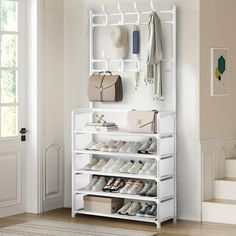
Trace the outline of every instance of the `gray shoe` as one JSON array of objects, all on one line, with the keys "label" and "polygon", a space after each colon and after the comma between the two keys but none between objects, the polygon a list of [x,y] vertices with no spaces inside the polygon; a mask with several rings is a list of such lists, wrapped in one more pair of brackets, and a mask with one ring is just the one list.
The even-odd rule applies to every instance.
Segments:
[{"label": "gray shoe", "polygon": [[151,188],[149,188],[151,189],[147,191],[146,196],[152,197],[156,197],[157,195],[157,184],[158,183],[154,182]]},{"label": "gray shoe", "polygon": [[138,216],[143,217],[146,213],[147,212],[152,208],[152,205],[148,205],[146,202],[141,209],[137,212],[136,216]]},{"label": "gray shoe", "polygon": [[146,211],[144,216],[149,218],[153,218],[156,217],[157,213],[157,208],[156,204],[155,204],[151,206],[151,210],[150,208],[147,212]]},{"label": "gray shoe", "polygon": [[149,190],[150,190],[152,186],[152,182],[148,181],[146,181],[144,187],[139,193],[140,196],[145,196]]},{"label": "gray shoe", "polygon": [[94,176],[89,184],[85,187],[85,191],[91,191],[93,187],[97,182],[99,179],[99,177],[98,176]]}]

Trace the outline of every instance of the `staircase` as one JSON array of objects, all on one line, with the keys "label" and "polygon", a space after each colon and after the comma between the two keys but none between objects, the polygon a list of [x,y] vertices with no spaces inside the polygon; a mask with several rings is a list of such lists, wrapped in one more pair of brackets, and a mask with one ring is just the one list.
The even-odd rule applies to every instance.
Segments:
[{"label": "staircase", "polygon": [[202,202],[202,220],[212,222],[232,224],[236,224],[236,158],[226,158],[225,161],[225,178],[218,178],[213,181],[213,194],[214,198]]}]

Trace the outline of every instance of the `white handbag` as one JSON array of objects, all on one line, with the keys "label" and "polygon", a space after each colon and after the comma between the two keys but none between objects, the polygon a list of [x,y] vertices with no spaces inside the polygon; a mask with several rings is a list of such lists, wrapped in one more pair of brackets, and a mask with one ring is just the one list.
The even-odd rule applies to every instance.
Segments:
[{"label": "white handbag", "polygon": [[129,112],[128,113],[127,120],[128,126],[128,130],[131,132],[150,133],[156,133],[157,127],[156,128],[156,123],[157,111],[139,111],[133,110]]}]

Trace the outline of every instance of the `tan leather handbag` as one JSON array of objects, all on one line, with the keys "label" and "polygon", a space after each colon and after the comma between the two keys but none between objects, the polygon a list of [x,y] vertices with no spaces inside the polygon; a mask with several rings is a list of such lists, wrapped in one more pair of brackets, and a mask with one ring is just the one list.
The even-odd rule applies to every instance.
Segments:
[{"label": "tan leather handbag", "polygon": [[141,111],[131,110],[133,111],[129,111],[127,116],[128,126],[128,130],[131,132],[153,133],[156,133],[157,129],[156,124],[157,111]]},{"label": "tan leather handbag", "polygon": [[[115,102],[122,101],[123,97],[122,78],[118,75],[114,75],[113,76],[111,72],[106,71],[104,75],[101,71],[98,75],[94,75],[90,76],[89,80],[88,89],[88,96],[90,101],[111,102]],[[109,74],[109,75],[106,74],[110,73]]]}]

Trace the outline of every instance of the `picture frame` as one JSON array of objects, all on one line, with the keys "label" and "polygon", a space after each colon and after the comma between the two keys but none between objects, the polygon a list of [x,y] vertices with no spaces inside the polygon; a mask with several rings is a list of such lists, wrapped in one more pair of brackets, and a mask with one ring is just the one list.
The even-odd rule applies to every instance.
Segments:
[{"label": "picture frame", "polygon": [[229,49],[227,48],[211,48],[211,96],[223,96],[228,95],[229,77]]}]

